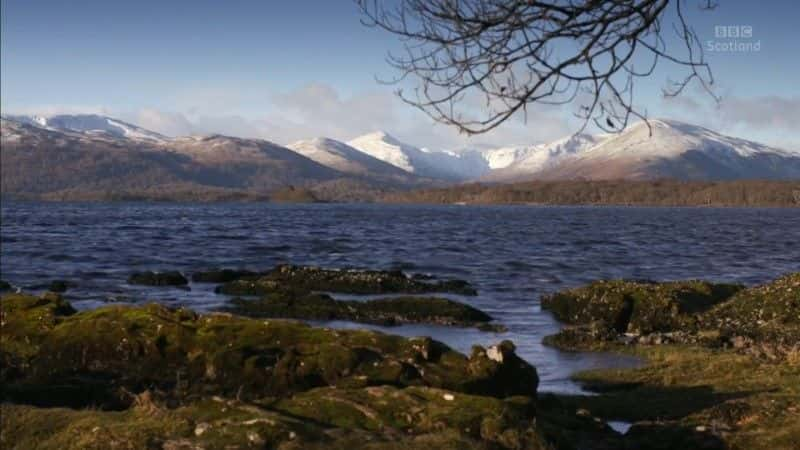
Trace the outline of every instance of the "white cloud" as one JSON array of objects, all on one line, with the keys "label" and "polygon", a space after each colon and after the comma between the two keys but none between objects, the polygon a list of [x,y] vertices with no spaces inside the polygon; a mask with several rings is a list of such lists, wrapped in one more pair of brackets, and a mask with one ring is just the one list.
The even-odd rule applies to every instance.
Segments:
[{"label": "white cloud", "polygon": [[195,134],[197,129],[182,113],[166,112],[151,108],[146,108],[132,114],[122,114],[120,118],[123,120],[134,123],[144,128],[169,136],[175,136]]},{"label": "white cloud", "polygon": [[8,111],[3,110],[3,114],[39,115],[47,117],[60,114],[112,114],[113,112],[108,108],[98,105],[71,105],[49,104],[37,105],[15,108]]},{"label": "white cloud", "polygon": [[787,149],[800,149],[800,134],[798,134],[797,125],[800,121],[800,97],[792,96],[785,97],[767,96],[742,97],[729,90],[722,94],[720,103],[716,104],[708,95],[698,91],[693,95],[688,93],[680,97],[665,99],[663,103],[667,116],[675,119],[693,123],[713,129],[719,132]]},{"label": "white cloud", "polygon": [[[345,140],[377,130],[384,130],[411,144],[434,149],[455,149],[540,143],[562,137],[576,131],[577,125],[568,123],[560,109],[553,107],[528,108],[527,121],[519,114],[489,133],[475,136],[467,136],[459,133],[455,128],[436,123],[422,112],[402,102],[398,97],[388,90],[361,91],[352,95],[343,95],[329,84],[314,83],[290,91],[268,95],[260,91],[256,97],[248,97],[230,89],[210,89],[206,92],[201,86],[188,89],[168,100],[175,105],[175,109],[144,108],[137,110],[116,110],[95,106],[49,105],[14,111],[27,114],[90,113],[110,115],[169,136],[218,133],[236,136],[262,138],[282,144],[322,136]],[[262,112],[253,114],[254,109]]]}]

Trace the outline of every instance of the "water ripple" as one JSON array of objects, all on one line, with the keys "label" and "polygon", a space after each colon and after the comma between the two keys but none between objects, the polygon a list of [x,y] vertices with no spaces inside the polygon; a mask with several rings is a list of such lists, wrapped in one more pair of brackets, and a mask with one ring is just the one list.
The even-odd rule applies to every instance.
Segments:
[{"label": "water ripple", "polygon": [[[576,369],[630,363],[624,357],[560,352],[541,346],[541,337],[555,332],[560,325],[538,307],[540,295],[602,278],[629,278],[663,280],[695,278],[753,284],[766,281],[784,272],[800,270],[800,209],[770,209],[533,207],[490,207],[350,205],[184,204],[67,204],[3,203],[0,259],[1,277],[17,286],[41,285],[53,279],[67,279],[78,285],[67,293],[79,308],[93,308],[109,302],[139,303],[152,300],[204,310],[220,307],[228,299],[213,293],[213,286],[190,284],[189,290],[129,286],[125,281],[131,271],[176,269],[185,272],[216,267],[263,270],[283,262],[329,266],[395,269],[438,277],[464,278],[475,284],[481,295],[461,299],[489,312],[510,328],[507,334],[499,334],[416,325],[382,330],[405,335],[429,334],[464,352],[474,344],[488,344],[507,337],[516,343],[520,354],[539,368],[543,390],[576,390],[567,377]],[[345,323],[333,323],[341,327],[364,326]]]}]

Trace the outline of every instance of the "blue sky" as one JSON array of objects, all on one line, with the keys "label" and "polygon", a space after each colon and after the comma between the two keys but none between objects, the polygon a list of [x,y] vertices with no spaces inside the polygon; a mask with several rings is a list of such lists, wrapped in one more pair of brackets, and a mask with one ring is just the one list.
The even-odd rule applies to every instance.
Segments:
[{"label": "blue sky", "polygon": [[[356,6],[348,0],[286,1],[83,1],[2,0],[2,112],[9,113],[103,112],[170,134],[217,132],[267,138],[281,143],[321,135],[344,139],[382,128],[408,141],[430,147],[457,147],[532,143],[557,138],[576,129],[571,108],[534,111],[526,124],[517,119],[487,135],[468,139],[442,126],[433,126],[425,115],[402,104],[392,93],[395,87],[378,84],[374,77],[389,78],[393,73],[383,60],[387,51],[400,45],[392,35],[361,26]],[[667,78],[680,75],[668,66],[637,85],[636,102],[652,116],[664,116],[704,125],[727,133],[786,147],[800,148],[800,137],[795,125],[800,122],[800,57],[800,33],[795,22],[800,15],[800,5],[793,1],[722,0],[714,12],[697,12],[698,0],[686,0],[689,17],[703,42],[714,37],[715,25],[752,25],[754,41],[761,41],[760,52],[707,52],[724,103],[718,108],[694,89],[678,100],[664,101],[659,94]]]}]

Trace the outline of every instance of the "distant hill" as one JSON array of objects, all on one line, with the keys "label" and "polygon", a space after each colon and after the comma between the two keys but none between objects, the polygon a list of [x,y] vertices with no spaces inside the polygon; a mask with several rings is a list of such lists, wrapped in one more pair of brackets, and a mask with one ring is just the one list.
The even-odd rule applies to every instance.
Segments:
[{"label": "distant hill", "polygon": [[675,121],[651,120],[649,129],[646,123],[636,124],[619,134],[604,139],[598,144],[561,161],[546,170],[538,171],[535,178],[544,179],[646,179],[669,178],[684,180],[787,179],[800,179],[800,153],[770,147],[747,140],[725,136],[704,128]]},{"label": "distant hill", "polygon": [[800,180],[800,153],[774,148],[746,140],[725,136],[701,127],[668,120],[657,120],[636,124],[618,134],[591,135],[581,134],[542,144],[456,152],[434,151],[409,145],[384,132],[369,133],[346,143],[327,138],[317,138],[283,146],[261,139],[248,139],[221,135],[170,137],[109,117],[97,115],[61,115],[49,117],[33,116],[2,116],[0,162],[4,198],[83,199],[152,198],[161,199],[264,199],[276,192],[309,193],[303,197],[326,201],[374,201],[404,191],[451,186],[467,182],[511,183],[529,180],[643,180],[666,179],[707,181],[759,179],[764,180]]},{"label": "distant hill", "polygon": [[353,175],[365,176],[398,181],[410,181],[418,178],[416,175],[363,152],[344,143],[330,138],[317,138],[309,140],[298,141],[286,147],[304,156],[330,168]]},{"label": "distant hill", "polygon": [[[315,186],[351,186],[366,198],[375,198],[375,193],[410,186],[425,186],[422,180],[375,159],[374,164],[385,166],[387,172],[377,175],[371,171],[376,167],[367,165],[362,173],[340,170],[319,163],[291,149],[260,139],[245,139],[219,135],[168,138],[114,119],[97,116],[76,116],[69,120],[63,116],[47,119],[33,117],[5,116],[0,120],[2,135],[0,155],[3,196],[15,198],[74,199],[144,198],[169,199],[172,191],[176,198],[262,198],[291,186],[311,188]],[[352,195],[340,190],[321,190],[318,194],[325,199],[338,200],[337,194],[352,200]]]}]

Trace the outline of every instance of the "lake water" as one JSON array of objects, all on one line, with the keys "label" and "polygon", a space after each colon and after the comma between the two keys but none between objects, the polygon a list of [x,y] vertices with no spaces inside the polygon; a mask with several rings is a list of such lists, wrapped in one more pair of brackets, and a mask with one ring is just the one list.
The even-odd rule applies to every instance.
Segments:
[{"label": "lake water", "polygon": [[[549,313],[539,310],[540,295],[603,278],[630,278],[664,280],[695,278],[752,284],[764,282],[786,272],[800,270],[800,209],[627,208],[501,206],[493,207],[378,205],[148,204],[6,203],[1,204],[0,265],[2,279],[34,292],[53,279],[67,279],[77,284],[65,294],[77,308],[92,308],[111,302],[141,303],[150,300],[208,311],[225,303],[229,298],[213,293],[213,285],[191,284],[189,290],[132,286],[124,280],[136,270],[180,270],[188,275],[195,270],[222,267],[265,270],[279,263],[311,264],[329,267],[398,268],[408,272],[467,279],[479,290],[479,296],[459,298],[493,315],[510,329],[506,334],[485,333],[475,330],[417,325],[377,329],[401,335],[430,335],[466,353],[474,343],[485,345],[509,338],[516,343],[520,355],[538,367],[543,391],[574,392],[579,388],[568,379],[574,370],[634,364],[631,359],[612,355],[560,352],[540,345],[542,338],[560,328]],[[359,324],[336,322],[327,326],[365,327]]]}]

